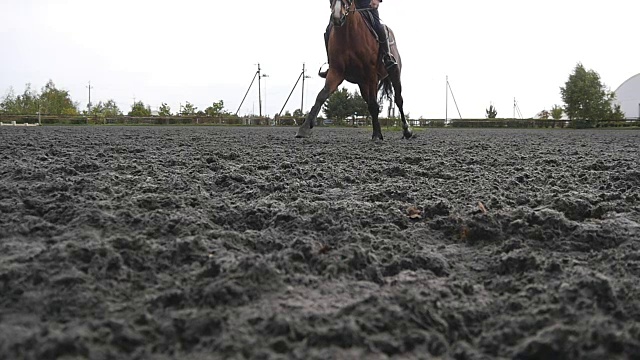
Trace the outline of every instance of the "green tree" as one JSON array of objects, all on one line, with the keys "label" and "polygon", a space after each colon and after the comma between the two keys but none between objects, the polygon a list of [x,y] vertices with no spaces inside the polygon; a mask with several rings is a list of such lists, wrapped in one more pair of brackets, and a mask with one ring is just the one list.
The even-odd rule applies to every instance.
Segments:
[{"label": "green tree", "polygon": [[180,115],[185,116],[190,116],[195,115],[197,111],[197,107],[187,101],[185,105],[181,107]]},{"label": "green tree", "polygon": [[354,114],[350,98],[351,100],[351,95],[345,87],[336,91],[332,94],[324,105],[323,110],[325,114],[328,119],[332,119],[341,122],[352,115]]},{"label": "green tree", "polygon": [[166,103],[162,103],[160,107],[158,112],[160,116],[172,116],[171,109]]},{"label": "green tree", "polygon": [[139,117],[146,117],[151,116],[151,110],[149,106],[145,106],[145,104],[141,101],[137,101],[131,106],[131,110],[128,114],[128,116]]},{"label": "green tree", "polygon": [[0,104],[0,112],[6,114],[19,115],[36,114],[39,110],[39,95],[35,92],[31,90],[31,85],[26,83],[24,94],[16,96],[12,87],[10,88]]},{"label": "green tree", "polygon": [[551,117],[555,120],[559,120],[561,119],[563,114],[563,110],[561,106],[557,105],[554,105],[551,111]]},{"label": "green tree", "polygon": [[551,115],[551,113],[547,110],[545,109],[541,111],[536,116],[540,119],[547,120]]},{"label": "green tree", "polygon": [[352,94],[348,92],[346,88],[343,88],[333,93],[325,104],[323,110],[327,118],[337,120],[338,123],[357,114],[359,116],[370,116],[367,103],[361,95],[357,91]]},{"label": "green tree", "polygon": [[219,100],[218,102],[215,102],[210,106],[205,109],[205,114],[208,116],[219,117],[217,116],[229,115],[227,114],[229,113],[224,110],[224,104],[223,100]]},{"label": "green tree", "polygon": [[609,91],[601,81],[599,74],[593,70],[588,70],[580,63],[578,63],[564,86],[560,88],[562,98],[565,104],[564,111],[571,120],[577,119],[595,122],[602,120],[613,120],[625,117],[619,107],[612,106],[612,103],[615,98],[615,93]]},{"label": "green tree", "polygon": [[487,109],[486,110],[486,117],[490,119],[495,119],[497,116],[497,110],[493,105],[489,105],[491,106]]},{"label": "green tree", "polygon": [[72,101],[68,91],[58,89],[50,79],[42,89],[40,94],[32,90],[30,84],[26,84],[25,90],[23,94],[16,96],[11,88],[0,104],[0,111],[7,114],[25,115],[39,113],[57,115],[78,115],[78,104]]},{"label": "green tree", "polygon": [[52,80],[49,80],[43,88],[39,98],[40,102],[40,107],[45,114],[58,115],[78,115],[78,104],[73,102],[68,91],[66,90],[57,89]]},{"label": "green tree", "polygon": [[14,91],[12,87],[10,87],[0,103],[0,114],[12,114],[15,108],[15,101],[16,99]]},{"label": "green tree", "polygon": [[296,109],[295,111],[294,109],[293,116],[296,117],[303,117],[304,115],[301,109]]},{"label": "green tree", "polygon": [[356,91],[351,98],[351,105],[353,113],[362,116],[368,116],[369,114],[368,106],[366,102],[359,92]]},{"label": "green tree", "polygon": [[85,113],[83,114],[95,116],[102,115],[103,115],[104,109],[104,105],[101,100],[96,104],[92,104],[92,106],[87,106],[87,110],[83,112]]},{"label": "green tree", "polygon": [[104,115],[107,116],[122,116],[123,114],[121,110],[119,108],[116,103],[113,99],[111,99],[104,103]]},{"label": "green tree", "polygon": [[15,105],[16,109],[16,114],[35,114],[41,111],[45,111],[41,107],[42,104],[41,97],[37,92],[31,90],[30,84],[25,85],[25,90],[23,94],[16,97]]},{"label": "green tree", "polygon": [[91,107],[90,115],[111,117],[114,116],[121,116],[122,114],[121,110],[118,107],[116,103],[112,98],[106,102],[99,101],[97,104]]},{"label": "green tree", "polygon": [[625,114],[621,109],[621,105],[619,104],[615,104],[612,109],[612,112],[610,116],[609,115],[609,120],[620,121],[620,120],[624,120],[626,115]]}]

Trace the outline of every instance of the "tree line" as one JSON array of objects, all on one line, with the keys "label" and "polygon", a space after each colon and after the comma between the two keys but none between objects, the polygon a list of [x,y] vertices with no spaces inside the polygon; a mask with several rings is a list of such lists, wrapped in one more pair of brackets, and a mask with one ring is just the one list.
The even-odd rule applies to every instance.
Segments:
[{"label": "tree line", "polygon": [[[63,115],[74,116],[78,115],[111,117],[116,116],[123,116],[124,114],[113,99],[105,101],[100,101],[94,105],[89,103],[86,110],[80,111],[78,103],[72,101],[70,94],[67,90],[58,89],[51,79],[40,91],[33,90],[30,84],[26,84],[23,94],[16,95],[11,87],[0,103],[0,114],[13,115],[32,115],[37,114],[65,116]],[[173,113],[169,105],[162,103],[158,111],[158,116],[235,116],[225,109],[223,100],[219,100],[203,110],[198,110],[198,108],[189,102],[181,106],[177,112]],[[131,105],[131,109],[126,115],[140,117],[147,117],[153,115],[150,106],[141,101],[136,101]]]},{"label": "tree line", "polygon": [[[619,104],[615,104],[615,93],[607,88],[596,71],[584,68],[583,64],[578,63],[560,91],[565,106],[553,105],[550,110],[543,110],[537,114],[537,118],[561,120],[564,114],[571,120],[585,120],[593,122],[601,120],[609,120],[616,121],[623,120],[625,116]],[[327,118],[342,121],[353,116],[368,115],[367,105],[362,97],[356,92],[351,94],[344,88],[331,95],[323,108]],[[490,105],[485,111],[485,117],[489,119],[497,119],[498,112],[494,106]]]},{"label": "tree line", "polygon": [[26,85],[24,93],[16,96],[11,87],[8,92],[0,103],[0,112],[5,114],[20,115],[31,115],[41,113],[56,115],[78,115],[78,104],[72,101],[68,91],[57,89],[53,81],[50,80],[42,89],[40,93],[32,89],[30,84]]},{"label": "tree line", "polygon": [[[571,120],[585,120],[594,122],[600,120],[623,120],[625,116],[619,104],[614,104],[616,94],[609,90],[602,81],[598,73],[578,63],[560,91],[564,106],[554,105],[550,111],[545,109],[538,113],[537,117],[544,119],[552,118],[558,120],[565,114]],[[50,79],[40,92],[33,90],[28,83],[23,93],[17,96],[11,87],[0,103],[0,114],[15,115],[32,115],[36,114],[61,115],[120,116],[124,115],[112,98],[104,102],[100,101],[94,105],[90,103],[86,110],[80,111],[78,103],[73,102],[68,91],[56,88],[55,84]],[[334,120],[338,124],[349,118],[356,116],[369,116],[367,104],[358,92],[351,93],[345,88],[341,88],[332,94],[322,108],[326,118]],[[162,103],[158,111],[158,116],[236,116],[224,108],[224,100],[220,100],[202,110],[187,101],[175,114],[166,103]],[[153,115],[150,106],[136,100],[127,115],[144,117]],[[492,105],[485,110],[486,118],[496,118],[498,113],[496,108]],[[301,109],[294,110],[293,116],[300,117],[304,116]],[[284,116],[291,116],[288,111]]]},{"label": "tree line", "polygon": [[[600,120],[611,120],[616,121],[623,120],[625,116],[619,104],[614,104],[616,97],[614,92],[610,91],[602,81],[598,73],[591,69],[587,70],[582,63],[578,63],[566,82],[564,87],[560,87],[560,91],[561,97],[564,103],[564,107],[556,104],[549,110],[544,109],[537,114],[537,118],[560,120],[565,113],[570,120],[586,120],[592,122],[596,122]],[[497,117],[497,109],[491,105],[486,111],[486,118],[493,119]]]},{"label": "tree line", "polygon": [[[171,107],[165,103],[162,103],[158,111],[158,116],[168,117],[169,116],[204,116],[217,117],[221,116],[230,117],[234,117],[235,115],[224,109],[224,100],[219,100],[203,110],[198,110],[198,108],[189,102],[186,102],[185,105],[181,105],[179,111],[174,114],[171,110]],[[127,114],[128,116],[145,117],[152,116],[152,112],[150,106],[146,105],[141,101],[136,101],[132,106],[131,111]]]}]

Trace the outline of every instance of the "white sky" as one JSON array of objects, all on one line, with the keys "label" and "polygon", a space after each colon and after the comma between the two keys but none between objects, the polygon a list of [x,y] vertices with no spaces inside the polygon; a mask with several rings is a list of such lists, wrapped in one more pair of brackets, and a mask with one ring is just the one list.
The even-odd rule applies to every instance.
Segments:
[{"label": "white sky", "polygon": [[[224,100],[226,109],[235,112],[248,88],[259,62],[267,79],[262,82],[263,112],[272,116],[282,107],[305,62],[312,78],[306,81],[304,110],[308,111],[324,81],[315,75],[326,58],[322,36],[330,15],[328,0],[215,0],[211,1],[115,0],[0,0],[0,96],[12,86],[16,93],[22,93],[27,82],[38,90],[51,78],[58,88],[67,89],[83,110],[88,100],[87,82],[92,83],[92,103],[113,98],[125,113],[136,98],[157,109],[161,102],[167,102],[174,112],[188,100],[202,110],[217,100]],[[587,1],[567,0],[510,1],[504,0],[472,1],[468,0],[437,1],[387,0],[380,7],[381,17],[395,32],[403,62],[404,109],[414,118],[445,118],[445,78],[447,74],[463,118],[483,118],[490,103],[498,109],[498,117],[512,117],[514,96],[523,116],[528,117],[561,102],[559,91],[578,61],[599,73],[603,82],[613,90],[640,70],[637,35],[640,30],[640,3],[634,0]],[[257,80],[238,114],[259,113]],[[292,111],[301,106],[299,85],[285,109]],[[455,107],[449,97],[449,117],[458,117]]]}]

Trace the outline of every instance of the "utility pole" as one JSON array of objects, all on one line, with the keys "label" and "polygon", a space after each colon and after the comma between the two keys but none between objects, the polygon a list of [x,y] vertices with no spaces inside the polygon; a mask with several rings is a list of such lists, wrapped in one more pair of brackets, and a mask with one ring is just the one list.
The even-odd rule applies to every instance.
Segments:
[{"label": "utility pole", "polygon": [[[304,78],[310,78],[310,76],[305,76],[305,66],[303,63],[303,70],[300,74],[290,93],[285,102],[285,103],[282,108],[278,114],[278,116],[280,116],[285,107],[294,91],[301,79],[302,79],[303,82],[302,91],[304,97]],[[302,98],[302,106],[303,104],[304,98],[303,100]],[[302,111],[302,107],[300,110]]]},{"label": "utility pole", "polygon": [[524,118],[523,117],[518,104],[515,97],[514,96],[514,101],[513,118],[516,119],[516,114],[519,115],[520,119]]},{"label": "utility pole", "polygon": [[305,83],[305,79],[311,78],[311,77],[306,75],[306,65],[307,64],[303,63],[302,76],[302,90],[301,103],[301,107],[300,109],[303,116],[304,114],[304,95]]},{"label": "utility pole", "polygon": [[448,79],[448,75],[446,75],[446,86],[445,91],[446,95],[445,106],[445,126],[447,123],[448,119],[448,95],[449,91],[448,87],[449,87]]},{"label": "utility pole", "polygon": [[90,80],[88,83],[88,111],[90,114],[91,110],[91,105],[92,107],[91,98],[91,90],[92,88]]},{"label": "utility pole", "polygon": [[257,76],[258,77],[259,85],[259,99],[260,113],[260,117],[262,117],[261,95],[260,84],[261,70],[259,62],[258,65],[258,69],[255,74],[244,97],[239,106],[235,114],[237,115],[243,104],[255,80]]},{"label": "utility pole", "polygon": [[258,65],[257,63],[258,68],[257,72],[259,85],[258,84],[259,90],[259,116],[262,117],[262,106],[261,87],[261,70],[259,62]]}]

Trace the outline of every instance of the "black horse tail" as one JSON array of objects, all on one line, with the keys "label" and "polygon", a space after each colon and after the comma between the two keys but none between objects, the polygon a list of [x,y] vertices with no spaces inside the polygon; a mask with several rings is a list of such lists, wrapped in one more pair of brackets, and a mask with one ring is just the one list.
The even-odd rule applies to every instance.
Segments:
[{"label": "black horse tail", "polygon": [[379,101],[381,102],[385,100],[392,100],[394,94],[392,82],[390,76],[385,77],[380,83],[377,90],[381,91],[380,95],[380,99]]}]

